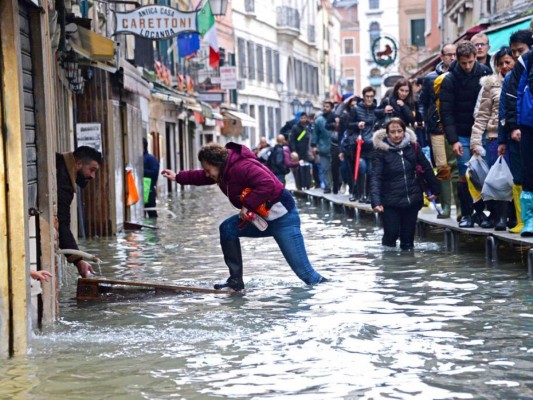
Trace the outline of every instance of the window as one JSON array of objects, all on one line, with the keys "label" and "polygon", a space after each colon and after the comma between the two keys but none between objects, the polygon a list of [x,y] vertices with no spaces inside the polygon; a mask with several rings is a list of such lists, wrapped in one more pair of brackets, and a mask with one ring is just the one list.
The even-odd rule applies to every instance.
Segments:
[{"label": "window", "polygon": [[370,10],[374,10],[379,9],[379,0],[369,0],[369,8]]},{"label": "window", "polygon": [[266,80],[268,83],[272,83],[274,81],[272,65],[272,49],[268,48],[265,49],[266,57]]},{"label": "window", "polygon": [[376,39],[378,39],[380,36],[381,31],[379,23],[374,21],[374,22],[371,23],[369,29],[370,44],[372,47],[372,45]]},{"label": "window", "polygon": [[280,108],[276,108],[275,111],[276,119],[276,123],[275,128],[277,133],[278,132],[280,131],[282,126],[281,115],[281,110]]},{"label": "window", "polygon": [[274,112],[274,108],[272,107],[268,107],[268,136],[269,140],[271,140],[275,138],[275,134],[274,129],[275,129]]},{"label": "window", "polygon": [[249,79],[255,79],[255,64],[254,47],[254,43],[250,41],[248,42],[247,43],[248,65],[248,75]]},{"label": "window", "polygon": [[425,19],[415,19],[411,21],[411,45],[415,46],[418,48],[425,47]]},{"label": "window", "polygon": [[246,65],[246,56],[245,43],[244,39],[240,38],[237,39],[238,43],[238,51],[237,56],[238,54],[238,66],[239,78],[246,78],[247,76]]},{"label": "window", "polygon": [[276,50],[274,53],[274,83],[276,83],[280,82],[280,61],[279,54]]},{"label": "window", "polygon": [[256,48],[257,58],[257,77],[258,81],[264,81],[264,69],[263,50],[263,46],[259,45],[258,44]]},{"label": "window", "polygon": [[265,115],[265,106],[260,105],[258,108],[259,128],[259,136],[266,136],[266,132]]},{"label": "window", "polygon": [[[248,139],[250,134],[250,128],[248,127],[243,127],[243,133],[242,135],[243,139]],[[243,104],[241,104],[240,108],[243,113],[247,113],[247,104],[245,103]]]},{"label": "window", "polygon": [[344,89],[346,89],[343,91],[353,93],[354,91],[354,86],[355,80],[352,78],[348,79],[346,79],[346,85]]},{"label": "window", "polygon": [[352,38],[346,38],[344,39],[343,54],[348,55],[354,54],[354,39]]}]

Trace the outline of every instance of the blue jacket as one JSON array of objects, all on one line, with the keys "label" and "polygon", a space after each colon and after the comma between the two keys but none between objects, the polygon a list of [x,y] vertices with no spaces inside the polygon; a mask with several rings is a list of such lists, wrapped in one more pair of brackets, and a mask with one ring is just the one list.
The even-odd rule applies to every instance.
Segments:
[{"label": "blue jacket", "polygon": [[318,147],[319,155],[326,157],[330,157],[331,153],[331,139],[333,132],[327,128],[327,122],[328,124],[327,116],[321,115],[315,121],[312,143]]},{"label": "blue jacket", "polygon": [[[530,72],[533,61],[533,51],[528,51],[520,56],[513,69],[509,74],[512,76],[510,76],[506,90],[505,111],[505,121],[506,131],[510,133],[522,125],[521,104],[525,88],[528,82],[528,76]],[[528,114],[533,113],[533,110],[529,110]]]}]

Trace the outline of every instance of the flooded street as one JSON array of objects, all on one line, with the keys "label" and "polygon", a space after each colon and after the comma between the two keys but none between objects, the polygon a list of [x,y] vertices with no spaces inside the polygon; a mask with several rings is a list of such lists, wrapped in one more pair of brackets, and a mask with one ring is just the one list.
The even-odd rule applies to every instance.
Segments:
[{"label": "flooded street", "polygon": [[[170,296],[147,296],[115,302],[76,303],[74,267],[64,279],[61,297],[61,319],[53,328],[35,335],[29,357],[4,361],[0,367],[0,399],[209,399],[213,398],[376,399],[519,399],[533,398],[532,286],[525,267],[512,259],[495,267],[485,264],[482,243],[463,244],[459,253],[445,252],[440,234],[417,244],[414,254],[385,251],[380,246],[381,232],[370,215],[359,222],[303,200],[298,200],[304,236],[312,265],[332,282],[312,287],[305,286],[291,271],[272,239],[242,239],[246,294],[229,296],[202,294]],[[236,212],[216,187],[193,189],[162,205],[178,215],[175,219],[161,213],[157,223],[159,229],[124,233],[112,238],[80,242],[81,247],[105,260],[100,269],[105,278],[207,287],[228,277],[218,240],[218,223]]]}]

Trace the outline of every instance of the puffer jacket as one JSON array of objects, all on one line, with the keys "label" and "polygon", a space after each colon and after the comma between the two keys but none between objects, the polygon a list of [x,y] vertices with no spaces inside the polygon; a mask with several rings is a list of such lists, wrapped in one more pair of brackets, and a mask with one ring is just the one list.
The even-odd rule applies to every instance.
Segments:
[{"label": "puffer jacket", "polygon": [[401,208],[414,207],[423,207],[423,195],[422,188],[415,171],[417,163],[422,166],[424,173],[424,178],[432,193],[436,195],[440,194],[440,185],[429,162],[418,145],[415,152],[416,134],[408,127],[404,140],[397,146],[390,145],[385,128],[374,132],[373,141],[375,149],[370,180],[370,195],[372,207],[380,205],[387,207]]},{"label": "puffer jacket", "polygon": [[425,127],[428,134],[442,134],[444,133],[439,123],[439,118],[436,106],[436,97],[434,87],[435,79],[444,72],[443,68],[443,64],[441,61],[436,67],[435,71],[429,73],[424,79],[419,99],[418,108],[418,112],[422,117],[425,123]]},{"label": "puffer jacket", "polygon": [[480,83],[482,87],[479,109],[477,113],[472,131],[470,146],[473,150],[476,146],[482,146],[482,136],[486,131],[487,138],[494,139],[498,137],[498,131],[499,121],[498,117],[499,113],[499,106],[503,77],[500,73],[480,78]]},{"label": "puffer jacket", "polygon": [[452,145],[459,141],[458,137],[470,137],[474,120],[473,114],[481,86],[479,82],[481,77],[490,75],[490,69],[476,61],[472,71],[469,73],[464,72],[455,59],[450,66],[448,73],[442,82],[439,96],[440,102],[440,115],[446,137],[450,145]]},{"label": "puffer jacket", "polygon": [[400,118],[404,122],[406,126],[414,125],[415,121],[415,105],[410,105],[404,101],[404,106],[400,106],[397,104],[398,98],[392,93],[391,96],[383,99],[379,106],[374,110],[377,119],[382,119],[386,117],[385,110],[384,110],[387,105],[391,105],[393,109],[392,114],[389,114],[391,118]]},{"label": "puffer jacket", "polygon": [[[236,208],[240,208],[244,205],[251,210],[255,210],[265,203],[268,209],[279,202],[289,211],[295,206],[294,199],[272,172],[264,165],[260,163],[254,153],[245,146],[231,142],[224,146],[228,149],[229,155],[221,179],[218,183],[221,190]],[[217,183],[212,178],[208,177],[203,169],[178,172],[176,176],[176,183],[183,185],[212,185]],[[241,195],[245,188],[250,188],[251,192],[241,202]]]}]

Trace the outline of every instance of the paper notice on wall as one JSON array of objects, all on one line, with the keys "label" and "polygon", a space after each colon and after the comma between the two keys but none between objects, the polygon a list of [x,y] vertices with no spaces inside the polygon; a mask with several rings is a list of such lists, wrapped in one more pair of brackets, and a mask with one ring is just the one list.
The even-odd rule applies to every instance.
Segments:
[{"label": "paper notice on wall", "polygon": [[76,123],[76,128],[77,146],[87,146],[92,147],[102,153],[102,146],[101,123]]}]

